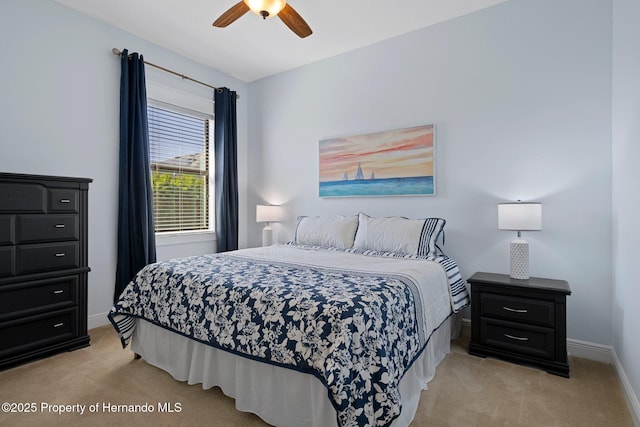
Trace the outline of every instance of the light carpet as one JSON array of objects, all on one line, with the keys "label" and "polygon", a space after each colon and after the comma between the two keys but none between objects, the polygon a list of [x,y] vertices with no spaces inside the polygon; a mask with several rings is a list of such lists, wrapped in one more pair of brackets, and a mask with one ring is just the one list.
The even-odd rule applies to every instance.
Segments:
[{"label": "light carpet", "polygon": [[[123,350],[111,325],[90,330],[91,347],[60,354],[0,372],[0,402],[14,403],[13,409],[21,409],[20,413],[0,412],[0,426],[234,426],[267,426],[256,415],[236,411],[233,400],[223,395],[218,387],[204,391],[200,385],[191,385],[174,380],[169,374],[140,360],[135,360],[130,349]],[[518,365],[491,358],[479,358],[467,354],[468,339],[463,337],[452,342],[452,351],[441,363],[428,390],[422,392],[420,404],[412,426],[542,426],[547,427],[582,426],[634,427],[616,374],[610,365],[574,357],[570,357],[571,379],[562,378],[532,367]],[[137,405],[141,405],[138,409],[153,407],[153,412],[122,413],[117,405]],[[61,409],[74,412],[58,414]]]}]

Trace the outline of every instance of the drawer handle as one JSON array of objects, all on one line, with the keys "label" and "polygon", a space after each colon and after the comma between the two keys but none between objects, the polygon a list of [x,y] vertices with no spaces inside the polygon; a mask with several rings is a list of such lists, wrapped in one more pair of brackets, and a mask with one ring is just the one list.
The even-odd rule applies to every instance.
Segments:
[{"label": "drawer handle", "polygon": [[57,290],[53,291],[53,294],[59,294],[64,293],[64,290]]},{"label": "drawer handle", "polygon": [[530,339],[527,337],[521,337],[513,336],[508,334],[504,334],[505,337],[515,340],[522,341],[527,341]]},{"label": "drawer handle", "polygon": [[62,257],[66,256],[66,253],[56,253],[55,256],[58,257]]},{"label": "drawer handle", "polygon": [[518,313],[527,313],[528,311],[529,310],[523,309],[515,309],[505,306],[503,306],[503,309],[507,311]]},{"label": "drawer handle", "polygon": [[67,226],[64,224],[57,224],[56,223],[55,228],[64,228]]},{"label": "drawer handle", "polygon": [[60,199],[60,201],[58,202],[62,203],[67,204],[71,202],[71,200],[69,199]]},{"label": "drawer handle", "polygon": [[58,328],[64,325],[64,324],[65,323],[61,322],[59,323],[58,323],[52,326],[55,328]]}]

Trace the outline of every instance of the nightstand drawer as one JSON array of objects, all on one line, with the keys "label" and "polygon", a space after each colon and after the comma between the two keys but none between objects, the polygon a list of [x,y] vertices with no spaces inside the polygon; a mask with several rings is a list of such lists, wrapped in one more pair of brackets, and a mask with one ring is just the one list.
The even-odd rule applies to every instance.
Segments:
[{"label": "nightstand drawer", "polygon": [[480,344],[488,347],[497,348],[520,354],[527,354],[535,357],[547,359],[553,359],[555,355],[555,334],[553,329],[533,326],[528,326],[516,323],[486,318],[480,318],[481,328]]},{"label": "nightstand drawer", "polygon": [[488,293],[481,293],[480,298],[481,316],[487,316],[491,317],[552,327],[554,326],[554,303],[550,301],[541,300]]}]

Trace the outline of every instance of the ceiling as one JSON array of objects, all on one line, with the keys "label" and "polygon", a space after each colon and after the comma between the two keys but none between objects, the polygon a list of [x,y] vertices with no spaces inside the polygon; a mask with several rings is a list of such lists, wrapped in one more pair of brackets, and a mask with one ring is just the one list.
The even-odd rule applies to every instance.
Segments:
[{"label": "ceiling", "polygon": [[61,4],[98,19],[161,46],[247,82],[256,80],[431,25],[501,3],[507,0],[294,0],[288,2],[306,21],[313,30],[313,35],[301,40],[276,17],[265,20],[249,12],[226,28],[214,28],[211,22],[239,0],[54,0]]}]

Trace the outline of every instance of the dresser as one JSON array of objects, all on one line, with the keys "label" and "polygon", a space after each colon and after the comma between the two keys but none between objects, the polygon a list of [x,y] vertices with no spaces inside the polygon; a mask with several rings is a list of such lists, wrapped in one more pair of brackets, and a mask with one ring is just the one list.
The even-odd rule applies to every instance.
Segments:
[{"label": "dresser", "polygon": [[492,356],[515,362],[533,365],[546,369],[549,373],[569,377],[569,367],[566,346],[566,297],[572,293],[567,281],[532,277],[525,280],[513,279],[508,275],[479,272],[474,274],[468,281],[471,287],[471,339],[469,349],[470,354],[484,357]]},{"label": "dresser", "polygon": [[87,259],[87,207],[88,187],[92,179],[0,173],[0,369],[58,352],[88,346],[90,339],[87,333],[87,277],[89,270]]}]

